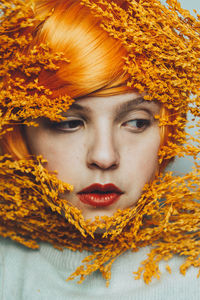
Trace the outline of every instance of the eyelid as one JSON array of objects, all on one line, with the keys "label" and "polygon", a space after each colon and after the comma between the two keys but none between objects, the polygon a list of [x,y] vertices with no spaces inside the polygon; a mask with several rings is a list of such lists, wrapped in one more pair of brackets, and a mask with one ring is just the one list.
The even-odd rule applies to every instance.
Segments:
[{"label": "eyelid", "polygon": [[117,116],[117,121],[123,122],[127,122],[132,120],[141,119],[148,119],[152,121],[154,121],[155,120],[153,112],[150,111],[145,109],[137,108],[139,109],[135,109],[128,112],[124,112],[123,115],[119,116]]},{"label": "eyelid", "polygon": [[80,112],[76,113],[71,112],[68,114],[62,116],[65,117],[65,120],[62,121],[79,120],[81,120],[85,122],[85,121],[89,121],[89,117],[85,115],[86,114]]},{"label": "eyelid", "polygon": [[[52,121],[48,119],[45,120],[43,124],[44,127],[51,130],[65,131],[61,129],[59,129],[60,126],[60,128],[66,124],[74,121],[78,121],[83,122],[83,124],[85,123],[83,119],[76,117],[66,117],[66,119],[59,121]],[[70,132],[70,129],[69,130]]]},{"label": "eyelid", "polygon": [[65,121],[74,120],[81,120],[83,119],[79,116],[75,116],[69,115],[71,116],[63,116],[66,118],[60,122],[64,121],[65,123]]},{"label": "eyelid", "polygon": [[[145,118],[134,118],[136,119],[131,119],[122,123],[122,126],[126,128],[129,131],[133,133],[141,133],[147,129],[147,128],[151,126],[153,121],[151,119]],[[132,125],[127,124],[131,122],[132,121],[136,121],[134,122],[140,121],[144,121],[144,125],[141,127],[134,126]]]}]

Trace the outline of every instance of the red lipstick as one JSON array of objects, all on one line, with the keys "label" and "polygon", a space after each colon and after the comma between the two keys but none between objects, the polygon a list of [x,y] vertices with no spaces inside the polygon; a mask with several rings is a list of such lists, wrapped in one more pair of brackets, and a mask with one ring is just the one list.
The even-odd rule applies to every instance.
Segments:
[{"label": "red lipstick", "polygon": [[88,187],[84,189],[77,193],[81,202],[96,207],[103,207],[108,206],[112,204],[117,201],[120,196],[123,192],[113,184],[107,184],[103,185],[99,184],[93,184]]}]

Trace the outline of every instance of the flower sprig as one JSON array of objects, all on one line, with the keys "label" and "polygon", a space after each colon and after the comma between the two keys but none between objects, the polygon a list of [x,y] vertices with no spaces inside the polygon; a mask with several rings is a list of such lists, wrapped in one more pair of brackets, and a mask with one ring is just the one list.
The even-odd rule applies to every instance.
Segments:
[{"label": "flower sprig", "polygon": [[[80,276],[80,282],[95,271],[100,270],[108,285],[111,275],[111,267],[117,257],[129,249],[133,251],[148,245],[154,245],[149,255],[135,274],[138,279],[142,276],[145,282],[149,283],[152,277],[160,278],[159,262],[163,259],[169,259],[176,254],[185,256],[185,262],[180,269],[183,274],[191,265],[200,269],[200,203],[200,165],[199,158],[200,130],[200,25],[199,16],[194,17],[175,0],[167,0],[168,8],[156,0],[125,1],[81,0],[82,5],[89,7],[92,13],[101,20],[101,27],[112,37],[121,41],[128,53],[124,58],[125,64],[124,71],[129,74],[128,85],[135,88],[141,93],[146,92],[145,100],[158,100],[170,112],[169,116],[159,117],[159,127],[171,128],[167,143],[159,149],[159,164],[176,156],[182,157],[188,155],[194,160],[194,169],[180,177],[170,172],[158,175],[153,182],[146,184],[141,197],[134,208],[119,210],[111,217],[96,218],[94,222],[84,219],[80,210],[73,206],[60,195],[72,192],[72,186],[59,180],[54,172],[46,171],[46,161],[41,157],[29,157],[17,160],[7,154],[0,155],[0,236],[8,237],[31,248],[38,249],[40,240],[48,242],[58,249],[68,248],[74,250],[91,250],[91,255],[84,260],[82,265],[68,278],[70,280]],[[54,98],[51,90],[44,87],[38,80],[41,71],[57,72],[60,63],[71,63],[62,53],[53,53],[48,44],[32,45],[34,28],[40,26],[50,15],[45,15],[39,18],[34,15],[33,2],[21,0],[1,0],[0,40],[1,44],[0,55],[0,139],[18,124],[36,126],[38,117],[45,117],[55,121],[62,119],[61,113],[67,110],[74,101],[67,95]],[[194,137],[184,129],[188,126],[186,118],[187,114],[191,115],[192,127],[196,125],[196,133]],[[96,234],[99,228],[103,231],[102,235]]]}]

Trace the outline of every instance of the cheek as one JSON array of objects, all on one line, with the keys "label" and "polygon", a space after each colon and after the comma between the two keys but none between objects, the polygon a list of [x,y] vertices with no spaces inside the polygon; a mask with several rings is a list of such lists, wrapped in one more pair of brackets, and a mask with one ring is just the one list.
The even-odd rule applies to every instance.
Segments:
[{"label": "cheek", "polygon": [[46,168],[49,170],[58,172],[58,177],[62,180],[66,181],[68,180],[72,180],[80,171],[81,162],[83,161],[83,152],[84,148],[83,141],[79,138],[74,138],[67,139],[64,134],[57,135],[56,137],[48,133],[48,132],[33,128],[33,130],[27,130],[28,134],[27,135],[28,144],[32,154],[38,155],[42,155],[45,160],[46,158],[47,162]]},{"label": "cheek", "polygon": [[158,159],[159,141],[154,139],[155,140],[150,140],[146,143],[142,145],[139,147],[138,152],[139,160],[138,160],[142,169],[148,173],[154,172],[154,171],[158,166]]},{"label": "cheek", "polygon": [[54,139],[52,143],[49,141],[43,149],[42,153],[45,159],[46,158],[48,162],[47,165],[47,169],[52,170],[56,170],[58,173],[58,178],[66,182],[69,182],[75,184],[77,183],[77,174],[79,174],[78,177],[79,179],[82,171],[83,173],[83,167],[85,163],[84,158],[84,142],[80,139],[67,139],[64,135],[55,141]]},{"label": "cheek", "polygon": [[62,145],[62,146],[58,144],[55,148],[55,146],[49,147],[49,151],[46,151],[44,158],[46,158],[48,162],[47,165],[47,169],[52,170],[56,170],[58,173],[58,178],[64,181],[68,182],[73,182],[77,178],[77,174],[80,174],[82,168],[83,160],[83,153],[79,147],[76,148],[72,147],[67,147],[67,145]]},{"label": "cheek", "polygon": [[82,159],[80,151],[77,149],[73,151],[69,151],[70,149],[66,150],[68,151],[63,151],[63,149],[59,149],[53,151],[55,152],[50,155],[48,154],[47,153],[46,158],[48,160],[47,167],[50,170],[56,170],[58,173],[58,178],[64,181],[73,183],[72,182],[77,179],[77,174],[80,174],[81,170],[82,162],[81,164]]},{"label": "cheek", "polygon": [[131,141],[129,140],[128,146],[125,151],[126,155],[123,156],[127,158],[125,163],[127,170],[128,176],[135,179],[138,183],[145,185],[144,184],[152,179],[158,169],[158,152],[160,144],[160,135],[157,131],[144,137],[139,136],[137,140]]}]

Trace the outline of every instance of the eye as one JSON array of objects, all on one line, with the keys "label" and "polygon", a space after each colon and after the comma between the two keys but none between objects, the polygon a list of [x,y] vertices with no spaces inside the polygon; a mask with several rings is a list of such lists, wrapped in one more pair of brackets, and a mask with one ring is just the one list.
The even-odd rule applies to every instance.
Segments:
[{"label": "eye", "polygon": [[68,132],[72,132],[77,130],[84,126],[84,122],[81,120],[77,119],[73,119],[71,120],[64,121],[58,122],[52,122],[50,123],[50,127],[55,130],[65,131]]},{"label": "eye", "polygon": [[151,125],[151,120],[147,119],[135,119],[133,120],[132,120],[125,122],[122,124],[123,126],[128,128],[132,131],[137,133],[142,132],[148,127]]}]

